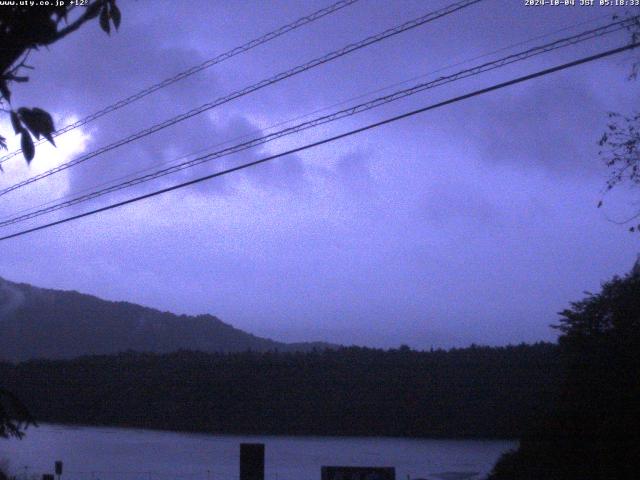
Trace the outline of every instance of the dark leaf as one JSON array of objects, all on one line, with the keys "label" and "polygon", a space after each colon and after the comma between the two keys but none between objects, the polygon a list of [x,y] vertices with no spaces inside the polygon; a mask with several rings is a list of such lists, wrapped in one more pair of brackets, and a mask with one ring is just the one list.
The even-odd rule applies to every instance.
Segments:
[{"label": "dark leaf", "polygon": [[108,7],[106,3],[105,3],[101,11],[100,12],[100,25],[103,31],[110,35],[109,15]]},{"label": "dark leaf", "polygon": [[121,14],[119,8],[114,4],[116,3],[112,3],[111,6],[111,18],[116,29],[117,30],[118,29],[121,22]]},{"label": "dark leaf", "polygon": [[92,19],[96,17],[97,17],[100,12],[100,9],[104,2],[100,1],[95,1],[95,2],[88,6],[86,11],[85,14],[87,19]]},{"label": "dark leaf", "polygon": [[37,108],[30,109],[24,108],[20,108],[18,111],[20,117],[32,133],[39,139],[41,134],[53,144],[51,134],[54,130],[54,125],[51,116],[44,110]]},{"label": "dark leaf", "polygon": [[50,143],[54,146],[56,146],[55,142],[51,134],[44,134],[43,132],[43,135],[47,140]]},{"label": "dark leaf", "polygon": [[[8,149],[7,147],[6,138],[0,135],[0,148],[2,148],[6,150]],[[0,170],[1,168],[1,163],[0,165]]]},{"label": "dark leaf", "polygon": [[22,151],[27,163],[30,163],[34,157],[35,153],[35,149],[34,146],[33,141],[29,133],[26,130],[22,132],[21,141],[21,147]]},{"label": "dark leaf", "polygon": [[17,113],[16,112],[12,110],[10,113],[10,117],[13,129],[16,134],[20,133],[23,129],[19,118]]},{"label": "dark leaf", "polygon": [[33,114],[31,110],[23,107],[18,109],[18,112],[22,121],[31,132],[39,140],[41,133],[39,129],[39,125],[37,119]]},{"label": "dark leaf", "polygon": [[41,127],[40,133],[55,147],[55,143],[52,134],[56,130],[51,115],[47,112],[38,108],[33,108],[32,110],[37,117]]},{"label": "dark leaf", "polygon": [[603,205],[603,201],[601,199],[598,203],[597,208],[599,208]]},{"label": "dark leaf", "polygon": [[52,133],[55,129],[53,119],[49,113],[39,108],[36,107],[31,110],[33,115],[37,118],[40,126],[40,132],[44,135]]}]

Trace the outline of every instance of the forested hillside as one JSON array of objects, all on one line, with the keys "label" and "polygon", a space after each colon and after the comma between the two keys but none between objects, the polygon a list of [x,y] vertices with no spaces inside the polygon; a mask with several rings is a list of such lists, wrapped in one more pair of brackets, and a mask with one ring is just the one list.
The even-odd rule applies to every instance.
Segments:
[{"label": "forested hillside", "polygon": [[234,327],[211,315],[186,316],[170,313],[126,302],[113,302],[73,291],[50,290],[12,282],[0,278],[0,359],[18,361],[39,358],[57,359],[96,354],[113,354],[129,350],[144,352],[167,353],[182,349],[197,350],[209,352],[235,352],[249,350],[263,351],[277,349],[286,351],[309,350],[315,347],[323,348],[330,345],[322,343],[289,344],[255,336]]},{"label": "forested hillside", "polygon": [[517,437],[533,419],[545,413],[552,401],[559,376],[558,348],[550,343],[497,348],[473,347],[448,351],[416,352],[405,347],[387,351],[355,347],[305,353],[260,353],[208,354],[183,351],[164,355],[130,353],[111,356],[96,356],[60,361],[31,361],[15,365],[8,363],[0,364],[0,375],[6,387],[22,398],[39,421],[103,425],[116,425],[205,432],[339,435],[435,436],[442,437]]}]

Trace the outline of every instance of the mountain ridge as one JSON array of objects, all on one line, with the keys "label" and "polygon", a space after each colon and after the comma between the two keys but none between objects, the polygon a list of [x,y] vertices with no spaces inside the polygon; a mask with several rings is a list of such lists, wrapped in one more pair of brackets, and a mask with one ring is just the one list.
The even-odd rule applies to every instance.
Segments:
[{"label": "mountain ridge", "polygon": [[33,359],[68,359],[86,355],[111,354],[129,351],[156,353],[168,353],[180,350],[190,350],[208,352],[271,351],[306,351],[336,347],[326,342],[309,342],[287,343],[257,336],[236,328],[213,315],[207,314],[192,315],[178,314],[124,301],[111,301],[73,290],[59,290],[43,288],[24,283],[15,283],[0,277],[0,360],[21,361]]}]

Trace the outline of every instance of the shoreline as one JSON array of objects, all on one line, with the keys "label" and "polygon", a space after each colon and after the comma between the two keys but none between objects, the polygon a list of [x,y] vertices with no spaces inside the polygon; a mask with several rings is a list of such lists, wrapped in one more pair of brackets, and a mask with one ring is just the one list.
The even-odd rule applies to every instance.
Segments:
[{"label": "shoreline", "polygon": [[411,440],[422,441],[431,440],[456,442],[469,441],[485,442],[492,441],[520,442],[520,438],[480,436],[406,436],[380,435],[369,435],[329,434],[325,435],[301,433],[272,433],[250,432],[220,432],[190,429],[176,430],[168,428],[154,427],[147,427],[136,425],[119,425],[99,423],[92,424],[44,421],[38,422],[37,427],[31,426],[26,430],[26,439],[30,431],[41,426],[52,427],[61,427],[75,429],[97,429],[128,430],[142,433],[149,432],[156,432],[183,435],[213,436],[224,437],[260,437],[336,439],[360,439]]}]

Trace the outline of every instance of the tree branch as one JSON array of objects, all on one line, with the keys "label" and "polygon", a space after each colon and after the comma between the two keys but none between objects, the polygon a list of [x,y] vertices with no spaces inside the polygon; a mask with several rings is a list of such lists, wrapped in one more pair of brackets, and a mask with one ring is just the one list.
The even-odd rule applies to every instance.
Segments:
[{"label": "tree branch", "polygon": [[65,37],[71,33],[77,30],[86,22],[94,18],[98,15],[100,10],[107,0],[96,0],[95,2],[86,7],[86,11],[77,19],[66,27],[61,30],[57,31],[55,35],[50,40],[45,43],[41,43],[44,45],[48,45],[57,41]]}]

